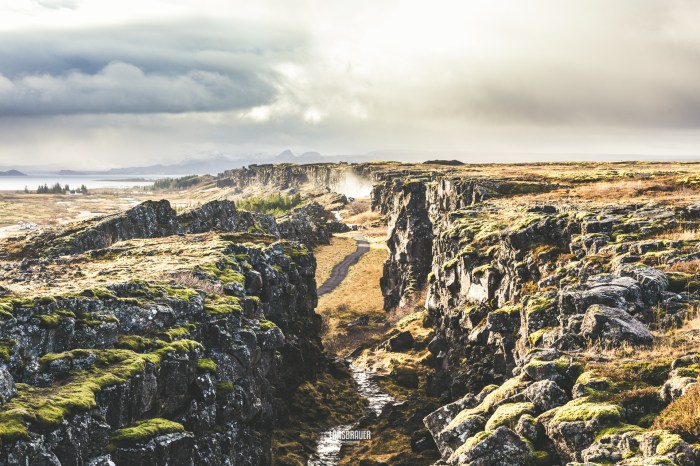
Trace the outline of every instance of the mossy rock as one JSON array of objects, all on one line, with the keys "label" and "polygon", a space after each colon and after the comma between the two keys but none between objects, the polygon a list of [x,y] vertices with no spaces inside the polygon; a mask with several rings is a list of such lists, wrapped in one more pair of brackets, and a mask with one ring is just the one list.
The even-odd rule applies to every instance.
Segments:
[{"label": "mossy rock", "polygon": [[485,428],[486,431],[492,431],[499,427],[504,425],[512,429],[520,418],[521,416],[534,413],[535,409],[533,404],[529,402],[522,402],[518,403],[507,403],[499,406],[488,421]]},{"label": "mossy rock", "polygon": [[163,418],[153,418],[137,422],[134,426],[117,430],[112,433],[110,437],[110,442],[113,447],[130,446],[145,442],[161,435],[176,433],[185,431],[184,427],[180,424]]},{"label": "mossy rock", "polygon": [[588,421],[593,419],[597,419],[602,423],[610,424],[619,422],[622,414],[622,408],[618,405],[610,403],[601,403],[589,401],[589,397],[583,397],[571,401],[567,404],[542,414],[540,418],[545,419],[551,417],[552,422],[565,422]]}]

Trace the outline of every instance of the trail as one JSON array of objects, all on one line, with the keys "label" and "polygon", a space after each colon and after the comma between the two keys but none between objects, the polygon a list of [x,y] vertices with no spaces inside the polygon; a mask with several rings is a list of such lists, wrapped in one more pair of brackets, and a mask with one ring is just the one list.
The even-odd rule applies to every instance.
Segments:
[{"label": "trail", "polygon": [[[344,442],[343,435],[358,429],[358,423],[349,424],[336,426],[320,433],[315,453],[308,462],[308,466],[334,466],[338,463],[342,446]],[[394,398],[383,392],[377,381],[375,374],[366,369],[350,365],[350,370],[358,391],[368,402],[368,409],[376,415],[380,414],[386,405],[394,402]],[[348,255],[339,263],[334,266],[330,276],[318,289],[318,296],[330,293],[344,281],[348,274],[350,267],[356,264],[364,254],[370,250],[369,241],[362,235],[357,235],[352,238],[356,241],[356,250]]]},{"label": "trail", "polygon": [[357,249],[353,252],[345,257],[342,261],[334,266],[331,273],[331,276],[319,287],[317,292],[318,296],[330,293],[343,282],[346,277],[351,266],[356,264],[363,255],[367,253],[370,249],[369,243],[363,235],[357,235],[352,238],[356,241]]}]

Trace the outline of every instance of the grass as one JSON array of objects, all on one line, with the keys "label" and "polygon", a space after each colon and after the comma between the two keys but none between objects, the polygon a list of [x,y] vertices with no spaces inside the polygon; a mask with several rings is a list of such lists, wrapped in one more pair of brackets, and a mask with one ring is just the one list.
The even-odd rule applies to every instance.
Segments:
[{"label": "grass", "polygon": [[669,404],[659,415],[654,422],[653,428],[658,429],[664,429],[674,433],[678,434],[687,441],[693,443],[700,441],[700,384],[695,384],[689,388],[684,394]]}]

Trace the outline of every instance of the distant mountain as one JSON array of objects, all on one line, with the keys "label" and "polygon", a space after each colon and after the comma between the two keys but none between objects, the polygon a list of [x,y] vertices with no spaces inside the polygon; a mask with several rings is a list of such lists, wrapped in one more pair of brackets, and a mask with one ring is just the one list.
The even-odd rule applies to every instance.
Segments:
[{"label": "distant mountain", "polygon": [[290,150],[286,150],[275,156],[258,155],[236,158],[221,154],[217,154],[207,157],[188,159],[175,164],[161,164],[139,167],[116,168],[105,171],[86,171],[60,170],[59,175],[64,176],[87,175],[178,175],[207,174],[216,175],[230,169],[238,168],[252,164],[269,164],[292,163],[300,164],[319,163],[333,163],[341,161],[351,162],[370,161],[375,157],[369,156],[324,156],[317,152],[306,152],[297,156]]},{"label": "distant mountain", "polygon": [[21,172],[13,169],[14,170],[4,171],[0,171],[0,176],[14,177],[17,176],[27,176],[27,174]]}]

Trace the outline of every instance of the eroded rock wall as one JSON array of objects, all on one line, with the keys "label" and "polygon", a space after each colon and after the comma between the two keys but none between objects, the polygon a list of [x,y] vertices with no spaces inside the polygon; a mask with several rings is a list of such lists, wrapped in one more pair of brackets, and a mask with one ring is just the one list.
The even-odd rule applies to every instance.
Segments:
[{"label": "eroded rock wall", "polygon": [[299,384],[316,372],[321,357],[320,318],[316,313],[315,260],[301,244],[278,242],[265,247],[231,243],[223,253],[227,276],[241,276],[235,287],[226,287],[227,295],[215,297],[192,289],[139,281],[113,285],[72,296],[47,296],[31,299],[7,299],[2,302],[3,315],[0,324],[3,353],[0,369],[3,389],[0,404],[0,464],[134,464],[139,465],[162,464],[270,464],[271,430],[276,418],[285,416],[285,402]]},{"label": "eroded rock wall", "polygon": [[[563,202],[530,204],[517,201],[519,194],[552,189],[503,180],[456,180],[437,176],[418,180],[390,179],[376,185],[372,206],[389,217],[389,255],[382,283],[387,308],[404,303],[427,282],[426,304],[436,334],[429,346],[436,365],[427,387],[431,394],[452,402],[424,419],[447,464],[564,464],[571,462],[657,462],[691,465],[698,459],[698,451],[679,436],[649,425],[654,417],[677,395],[697,381],[680,377],[688,357],[655,361],[631,359],[624,363],[600,357],[596,366],[583,356],[589,348],[648,347],[656,340],[658,332],[676,326],[691,316],[700,296],[692,274],[672,271],[669,266],[698,260],[699,241],[672,240],[674,229],[692,230],[697,223],[697,206],[673,207],[649,203],[634,205],[589,205]],[[654,376],[639,368],[645,364],[658,365]],[[666,442],[672,445],[670,449],[653,447]]]}]

